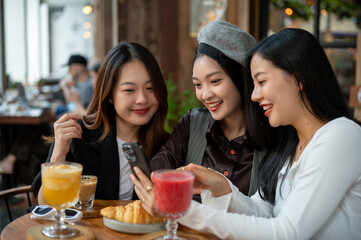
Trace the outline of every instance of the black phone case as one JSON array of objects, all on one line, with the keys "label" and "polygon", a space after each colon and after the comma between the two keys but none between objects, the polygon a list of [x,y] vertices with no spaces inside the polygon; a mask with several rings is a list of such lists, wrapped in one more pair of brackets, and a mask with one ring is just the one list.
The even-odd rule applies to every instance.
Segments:
[{"label": "black phone case", "polygon": [[124,143],[122,146],[125,156],[127,159],[129,163],[134,174],[134,169],[132,169],[136,166],[140,168],[146,176],[150,177],[150,170],[148,162],[142,146],[136,143]]}]

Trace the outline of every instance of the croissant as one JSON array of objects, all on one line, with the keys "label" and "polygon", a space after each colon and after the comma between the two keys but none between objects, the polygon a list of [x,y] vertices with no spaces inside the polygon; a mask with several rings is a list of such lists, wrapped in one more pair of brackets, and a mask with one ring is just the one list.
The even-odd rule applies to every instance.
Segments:
[{"label": "croissant", "polygon": [[128,223],[141,224],[150,224],[164,222],[166,221],[166,218],[154,217],[149,214],[143,209],[142,204],[140,200],[137,200],[124,206],[112,206],[101,209],[101,210],[100,214],[105,217],[116,220],[117,221]]}]

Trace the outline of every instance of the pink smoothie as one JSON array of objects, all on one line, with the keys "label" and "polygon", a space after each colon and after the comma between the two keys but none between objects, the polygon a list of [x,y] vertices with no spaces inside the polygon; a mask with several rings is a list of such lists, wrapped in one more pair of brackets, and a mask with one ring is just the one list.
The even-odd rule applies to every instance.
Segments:
[{"label": "pink smoothie", "polygon": [[155,206],[158,212],[166,216],[170,213],[181,216],[188,210],[192,197],[192,192],[194,179],[194,175],[192,173],[184,171],[178,171],[174,170],[164,171],[156,171],[153,178],[154,182],[155,200]]}]

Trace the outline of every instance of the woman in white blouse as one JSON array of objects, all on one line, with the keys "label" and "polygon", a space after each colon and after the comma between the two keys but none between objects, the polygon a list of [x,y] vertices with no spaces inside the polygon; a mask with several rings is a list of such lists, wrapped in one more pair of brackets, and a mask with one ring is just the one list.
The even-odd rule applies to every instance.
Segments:
[{"label": "woman in white blouse", "polygon": [[[193,164],[186,166],[185,170],[193,171],[196,176],[195,192],[201,192],[203,205],[193,201],[187,215],[178,221],[182,224],[194,229],[212,233],[223,239],[361,239],[361,127],[349,114],[339,85],[328,60],[320,44],[310,33],[300,29],[285,29],[261,41],[250,53],[249,61],[254,87],[251,97],[254,102],[248,110],[248,123],[250,133],[258,143],[266,147],[268,151],[259,168],[259,185],[258,192],[250,198],[242,194],[222,175],[212,170]],[[138,173],[144,187],[151,184]]]}]

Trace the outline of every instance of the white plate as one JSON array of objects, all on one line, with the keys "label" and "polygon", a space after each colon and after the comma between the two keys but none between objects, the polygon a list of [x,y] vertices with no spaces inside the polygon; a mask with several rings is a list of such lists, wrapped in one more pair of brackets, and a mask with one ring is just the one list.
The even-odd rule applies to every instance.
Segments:
[{"label": "white plate", "polygon": [[165,223],[147,224],[134,224],[121,222],[111,219],[104,217],[103,218],[103,222],[105,226],[116,231],[120,232],[136,234],[144,234],[152,232],[163,231],[165,230]]}]

